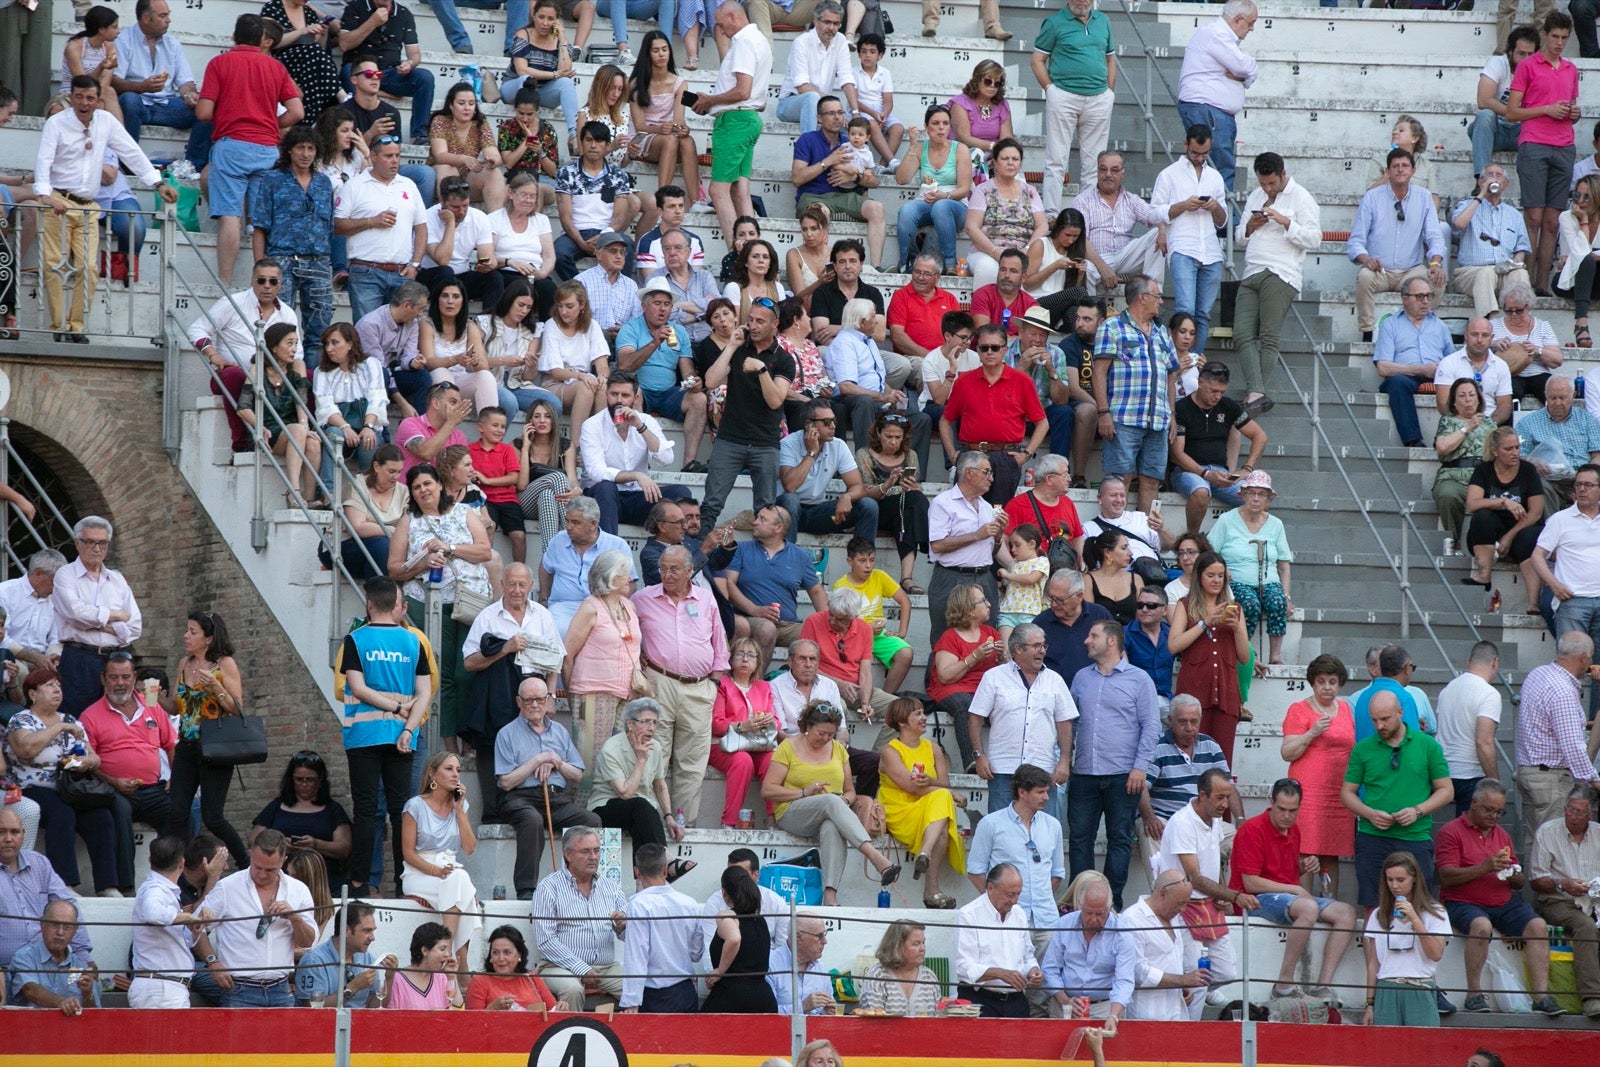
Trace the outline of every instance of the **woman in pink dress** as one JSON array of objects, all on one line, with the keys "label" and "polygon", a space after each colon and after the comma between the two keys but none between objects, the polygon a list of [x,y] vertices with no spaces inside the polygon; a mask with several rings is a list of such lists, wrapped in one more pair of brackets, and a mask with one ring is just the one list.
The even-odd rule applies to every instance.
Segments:
[{"label": "woman in pink dress", "polygon": [[1322,875],[1328,879],[1328,891],[1314,885],[1310,891],[1319,896],[1338,896],[1339,857],[1354,855],[1355,817],[1341,804],[1340,793],[1356,733],[1350,705],[1337,696],[1349,677],[1347,668],[1337,657],[1325,654],[1311,660],[1305,675],[1312,688],[1312,696],[1288,707],[1282,727],[1281,757],[1289,763],[1289,776],[1299,781],[1304,792],[1298,822],[1302,853],[1319,857]]},{"label": "woman in pink dress", "polygon": [[[750,638],[738,638],[731,644],[729,654],[729,673],[720,680],[714,705],[712,728],[713,743],[709,761],[726,779],[726,790],[721,824],[731,828],[737,825],[739,812],[751,783],[765,776],[777,740],[775,708],[770,684],[759,676],[760,647]],[[733,752],[725,751],[719,742],[731,731],[742,736],[772,734],[772,746]]]},{"label": "woman in pink dress", "polygon": [[581,802],[587,806],[596,759],[601,748],[616,730],[618,705],[634,696],[644,694],[639,643],[639,619],[628,595],[631,582],[631,557],[618,549],[601,552],[589,572],[590,595],[582,602],[565,635],[565,672],[573,713],[573,738],[586,763],[586,773],[580,785]]},{"label": "woman in pink dress", "polygon": [[407,1010],[445,1010],[463,1005],[462,996],[456,983],[454,967],[456,962],[450,930],[440,922],[424,922],[412,934],[409,967],[391,972],[386,1007]]}]

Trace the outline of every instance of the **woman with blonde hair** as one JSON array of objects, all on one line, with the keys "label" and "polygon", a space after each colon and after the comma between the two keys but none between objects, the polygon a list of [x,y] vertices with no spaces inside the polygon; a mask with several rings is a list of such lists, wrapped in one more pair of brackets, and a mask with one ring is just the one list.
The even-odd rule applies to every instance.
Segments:
[{"label": "woman with blonde hair", "polygon": [[804,1045],[794,1062],[794,1067],[843,1067],[843,1062],[836,1049],[828,1039],[820,1039]]},{"label": "woman with blonde hair", "polygon": [[[335,904],[330,891],[327,869],[321,855],[309,848],[301,849],[292,849],[284,866],[285,873],[304,883],[310,892],[314,905],[313,920],[318,931],[317,944],[321,943],[327,936],[330,922],[336,911]],[[311,948],[302,949],[296,946],[295,954],[296,960]]]},{"label": "woman with blonde hair", "polygon": [[1574,300],[1574,344],[1580,348],[1589,348],[1592,344],[1587,318],[1590,303],[1600,294],[1600,273],[1595,269],[1600,262],[1600,176],[1589,175],[1579,179],[1572,193],[1571,205],[1558,216],[1559,256],[1553,289],[1556,295]]},{"label": "woman with blonde hair", "polygon": [[937,1008],[941,987],[936,973],[926,966],[926,928],[922,923],[906,920],[896,920],[887,927],[874,954],[877,960],[862,978],[859,1009],[899,1016],[931,1016]]},{"label": "woman with blonde hair", "polygon": [[1367,994],[1363,1025],[1440,1026],[1434,976],[1450,937],[1451,925],[1443,907],[1434,902],[1416,859],[1409,852],[1395,851],[1385,859],[1378,886],[1378,907],[1369,913],[1364,932]]},{"label": "woman with blonde hair", "polygon": [[586,289],[580,281],[572,280],[557,286],[552,316],[540,324],[538,332],[540,386],[559,397],[564,411],[568,413],[572,439],[592,412],[603,405],[604,381],[609,375],[609,344],[593,317]]},{"label": "woman with blonde hair", "polygon": [[886,724],[898,734],[880,752],[878,797],[884,808],[887,828],[896,841],[915,854],[913,876],[917,879],[927,876],[924,907],[949,910],[956,906],[955,898],[939,891],[939,879],[947,857],[956,873],[965,873],[965,856],[955,809],[966,807],[966,801],[950,789],[948,761],[942,745],[935,745],[927,735],[928,713],[919,699],[900,697],[886,708]]},{"label": "woman with blonde hair", "polygon": [[1541,477],[1531,461],[1521,457],[1519,436],[1512,427],[1498,427],[1488,435],[1483,460],[1476,466],[1468,484],[1465,505],[1468,523],[1465,545],[1473,563],[1470,575],[1460,579],[1461,583],[1488,588],[1492,583],[1492,568],[1497,559],[1518,564],[1525,585],[1529,614],[1537,614],[1541,582],[1530,561],[1545,519],[1545,499]]},{"label": "woman with blonde hair", "polygon": [[600,749],[616,730],[618,706],[634,696],[650,695],[641,668],[639,617],[630,600],[632,559],[628,554],[615,549],[602,552],[591,567],[588,578],[590,596],[583,599],[565,635],[566,660],[563,672],[572,701],[575,742],[585,761],[586,772],[581,788],[583,804],[587,805],[593,771]]},{"label": "woman with blonde hair", "polygon": [[404,804],[401,830],[404,893],[420,899],[440,912],[442,922],[451,935],[458,973],[467,973],[467,948],[481,926],[476,888],[458,858],[473,854],[477,843],[469,812],[470,806],[461,782],[461,761],[458,755],[445,749],[432,754],[423,767],[419,793]]},{"label": "woman with blonde hair", "polygon": [[936,701],[934,710],[947,715],[953,724],[959,750],[966,772],[971,774],[975,759],[967,727],[969,708],[983,675],[1004,660],[1004,647],[998,631],[991,623],[993,608],[981,586],[963,583],[952,590],[945,606],[945,629],[933,644],[933,661],[928,680],[928,695]]}]

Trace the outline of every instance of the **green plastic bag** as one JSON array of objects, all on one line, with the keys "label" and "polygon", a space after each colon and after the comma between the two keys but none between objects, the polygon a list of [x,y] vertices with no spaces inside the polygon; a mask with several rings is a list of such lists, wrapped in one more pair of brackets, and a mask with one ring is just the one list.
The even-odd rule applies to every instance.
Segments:
[{"label": "green plastic bag", "polygon": [[[201,228],[199,212],[200,191],[197,185],[187,185],[179,183],[174,177],[170,169],[163,171],[163,184],[173,187],[177,191],[178,197],[174,206],[178,223],[186,232],[199,232]],[[161,228],[163,219],[160,213],[162,202],[159,197],[152,193],[154,209],[158,212],[151,227],[157,230]]]}]

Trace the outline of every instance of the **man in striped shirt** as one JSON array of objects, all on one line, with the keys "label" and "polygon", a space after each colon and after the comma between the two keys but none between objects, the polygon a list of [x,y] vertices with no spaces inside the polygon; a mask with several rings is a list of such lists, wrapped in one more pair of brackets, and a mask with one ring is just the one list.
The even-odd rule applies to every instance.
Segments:
[{"label": "man in striped shirt", "polygon": [[1562,814],[1567,795],[1578,781],[1600,790],[1600,776],[1585,745],[1585,715],[1580,698],[1580,678],[1590,671],[1595,646],[1587,634],[1575,630],[1559,637],[1556,661],[1531,670],[1522,684],[1515,749],[1516,780],[1523,811],[1523,824],[1529,837],[1538,826]]},{"label": "man in striped shirt", "polygon": [[[1206,770],[1215,767],[1231,774],[1228,761],[1220,746],[1209,736],[1200,732],[1201,704],[1194,696],[1181,693],[1173,697],[1167,728],[1159,737],[1143,797],[1140,802],[1140,814],[1146,834],[1158,845],[1167,820],[1197,795],[1199,778]],[[1230,813],[1235,823],[1242,821],[1243,811],[1236,792]]]},{"label": "man in striped shirt", "polygon": [[625,936],[627,901],[616,882],[598,877],[601,846],[599,832],[590,826],[574,826],[563,832],[562,845],[564,868],[547,875],[535,892],[532,909],[540,957],[538,971],[557,998],[577,1007],[590,996],[614,1000],[623,994],[622,970],[618,964],[614,936]]}]

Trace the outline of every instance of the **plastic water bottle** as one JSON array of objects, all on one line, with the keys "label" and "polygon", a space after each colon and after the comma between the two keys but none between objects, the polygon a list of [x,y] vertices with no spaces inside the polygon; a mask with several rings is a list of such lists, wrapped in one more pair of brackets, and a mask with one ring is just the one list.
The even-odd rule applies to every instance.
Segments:
[{"label": "plastic water bottle", "polygon": [[1585,393],[1584,374],[1579,370],[1574,383],[1574,391],[1575,399],[1580,400],[1584,399]]},{"label": "plastic water bottle", "polygon": [[880,909],[886,909],[890,908],[892,903],[890,891],[886,886],[879,891],[877,898],[877,907]]},{"label": "plastic water bottle", "polygon": [[1012,312],[1010,308],[1003,308],[1001,314],[1001,325],[1006,334],[1010,335],[1010,325],[1012,317]]},{"label": "plastic water bottle", "polygon": [[680,807],[676,809],[674,818],[676,823],[680,830],[686,828],[686,818],[683,809]]},{"label": "plastic water bottle", "polygon": [[1331,876],[1328,871],[1323,870],[1320,875],[1320,882],[1323,898],[1332,898],[1332,881]]},{"label": "plastic water bottle", "polygon": [[1201,971],[1207,985],[1211,984],[1211,963],[1207,949],[1202,948],[1201,954],[1197,962],[1197,968]]},{"label": "plastic water bottle", "polygon": [[1398,919],[1403,917],[1403,913],[1398,905],[1408,900],[1405,895],[1396,895],[1395,900],[1396,906],[1393,911],[1393,917]]},{"label": "plastic water bottle", "polygon": [[428,573],[428,581],[433,584],[438,584],[442,582],[443,572],[443,567],[432,567]]}]

